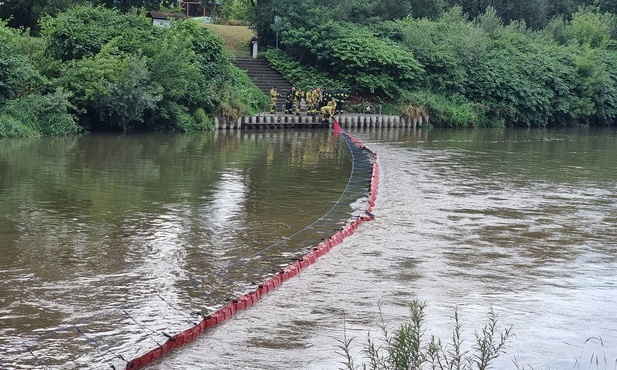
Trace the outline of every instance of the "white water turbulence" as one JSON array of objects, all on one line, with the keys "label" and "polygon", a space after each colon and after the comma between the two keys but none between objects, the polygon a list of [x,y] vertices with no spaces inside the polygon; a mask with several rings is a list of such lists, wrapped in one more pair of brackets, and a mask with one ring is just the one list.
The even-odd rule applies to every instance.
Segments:
[{"label": "white water turbulence", "polygon": [[500,369],[614,369],[617,356],[617,282],[613,276],[617,265],[617,166],[611,156],[617,144],[615,131],[581,130],[555,131],[480,130],[476,131],[360,131],[354,134],[378,154],[381,173],[374,221],[363,225],[355,234],[313,265],[256,304],[182,349],[151,365],[148,369],[343,369],[340,345],[344,338],[353,338],[352,349],[357,366],[362,362],[368,334],[378,343],[381,336],[379,306],[391,332],[408,319],[410,300],[426,301],[426,341],[432,334],[451,344],[454,310],[459,312],[465,349],[473,350],[475,334],[485,326],[490,308],[498,315],[499,330],[511,326],[513,335],[491,368]]}]

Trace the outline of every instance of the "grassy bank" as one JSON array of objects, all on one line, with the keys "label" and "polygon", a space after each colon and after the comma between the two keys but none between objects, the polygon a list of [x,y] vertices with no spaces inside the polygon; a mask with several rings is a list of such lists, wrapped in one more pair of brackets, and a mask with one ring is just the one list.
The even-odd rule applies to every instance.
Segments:
[{"label": "grassy bank", "polygon": [[254,34],[254,32],[246,26],[233,26],[225,25],[207,24],[206,22],[205,26],[209,28],[217,34],[221,36],[227,49],[231,51],[236,57],[246,57],[250,56],[248,45],[249,41]]}]

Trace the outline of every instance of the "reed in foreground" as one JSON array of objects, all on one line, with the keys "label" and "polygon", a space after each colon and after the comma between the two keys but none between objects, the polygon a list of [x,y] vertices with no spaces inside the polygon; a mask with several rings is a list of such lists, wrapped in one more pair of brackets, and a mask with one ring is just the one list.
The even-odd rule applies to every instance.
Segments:
[{"label": "reed in foreground", "polygon": [[381,342],[375,341],[368,332],[367,343],[362,350],[363,357],[357,366],[352,351],[352,343],[355,338],[347,339],[346,331],[344,339],[339,342],[340,354],[345,358],[343,362],[344,369],[351,370],[361,369],[366,370],[420,370],[424,369],[441,370],[486,370],[492,362],[502,353],[507,342],[511,335],[511,327],[499,328],[497,314],[490,308],[488,315],[488,320],[482,330],[475,333],[475,341],[469,350],[464,349],[462,334],[462,327],[456,308],[454,314],[454,326],[451,343],[445,343],[432,335],[427,341],[426,330],[424,324],[426,303],[415,300],[410,303],[410,319],[393,332],[389,331],[381,313],[381,303],[379,307],[381,319],[380,328],[382,336]]}]

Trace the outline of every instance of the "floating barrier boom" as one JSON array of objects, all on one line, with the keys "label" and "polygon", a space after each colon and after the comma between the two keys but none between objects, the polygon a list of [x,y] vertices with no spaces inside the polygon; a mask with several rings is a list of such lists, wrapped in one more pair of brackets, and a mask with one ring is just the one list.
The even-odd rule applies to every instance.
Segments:
[{"label": "floating barrier boom", "polygon": [[[261,250],[218,269],[193,278],[177,286],[185,291],[189,290],[210,303],[211,313],[191,312],[177,306],[159,293],[149,297],[163,303],[180,323],[174,326],[186,329],[173,329],[168,322],[163,330],[144,323],[145,317],[137,317],[149,303],[144,299],[138,299],[120,308],[112,309],[80,322],[64,326],[28,340],[15,341],[13,345],[0,347],[0,370],[27,369],[52,369],[87,368],[86,361],[107,366],[112,369],[138,369],[159,358],[170,351],[194,340],[202,333],[230,318],[238,311],[252,306],[264,295],[274,290],[284,282],[315,262],[353,233],[361,223],[375,219],[372,212],[378,192],[379,172],[376,154],[355,138],[344,131],[336,119],[331,117],[335,137],[344,139],[352,158],[352,170],[344,191],[332,208],[318,220],[299,231]],[[106,333],[114,333],[115,329],[109,327],[112,322],[122,326],[131,333],[138,333],[141,340],[140,348],[150,341],[155,347],[134,358],[135,354],[144,350],[126,348],[126,343],[110,343],[114,338],[105,337]],[[212,285],[215,280],[224,285],[228,291],[240,292],[231,299],[223,298],[203,287],[205,281]],[[235,281],[225,272],[240,269],[246,272],[247,281]],[[90,352],[86,359],[77,354],[70,356],[71,350],[77,353]],[[165,323],[167,317],[160,317],[158,321]],[[168,334],[178,330],[178,334]],[[273,256],[275,250],[280,252]]]}]

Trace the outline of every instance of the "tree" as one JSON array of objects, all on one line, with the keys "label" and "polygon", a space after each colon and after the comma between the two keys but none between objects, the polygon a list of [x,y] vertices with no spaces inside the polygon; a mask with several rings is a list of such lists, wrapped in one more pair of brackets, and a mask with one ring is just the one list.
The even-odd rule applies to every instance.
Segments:
[{"label": "tree", "polygon": [[250,3],[245,0],[223,0],[218,8],[217,7],[216,16],[217,18],[226,19],[247,20],[251,20],[253,17],[253,8]]},{"label": "tree", "polygon": [[601,13],[597,7],[581,8],[574,14],[569,24],[568,29],[572,38],[578,44],[583,45],[587,45],[593,48],[607,48],[610,44],[617,30],[617,15],[606,13]]},{"label": "tree", "polygon": [[28,28],[38,30],[38,22],[41,17],[49,15],[54,16],[74,6],[79,5],[89,4],[92,0],[3,0],[0,9],[0,19],[10,19],[9,26],[16,28]]},{"label": "tree", "polygon": [[[161,5],[161,0],[98,0],[101,4],[108,8],[114,8],[122,12],[127,12],[133,8],[139,9],[154,10],[158,10]],[[95,0],[96,5],[97,1]]]},{"label": "tree", "polygon": [[78,132],[78,128],[68,111],[69,106],[68,95],[63,90],[50,88],[50,83],[36,69],[26,56],[21,53],[16,42],[21,35],[18,31],[7,28],[4,23],[0,21],[0,136],[33,136],[42,134],[55,135]]},{"label": "tree", "polygon": [[613,0],[597,0],[597,4],[600,10],[604,12],[609,12],[615,14],[617,14],[617,2]]},{"label": "tree", "polygon": [[423,77],[423,71],[420,65],[411,52],[400,45],[390,40],[381,38],[373,31],[367,27],[346,23],[338,23],[330,21],[322,25],[318,25],[311,29],[287,29],[282,32],[283,45],[289,54],[306,64],[311,65],[326,71],[330,77],[351,88],[354,92],[364,94],[375,94],[382,97],[397,97],[402,90],[416,88]]},{"label": "tree", "polygon": [[147,18],[138,14],[119,14],[118,11],[101,7],[79,6],[60,14],[56,18],[47,17],[43,19],[41,32],[48,42],[48,51],[53,57],[64,61],[94,56],[102,49],[105,44],[117,38],[116,44],[121,50],[133,52],[138,48],[146,49],[151,46],[149,42],[155,32]]},{"label": "tree", "polygon": [[439,19],[445,8],[444,0],[410,0],[411,16],[418,18],[426,18],[430,19],[435,20]]},{"label": "tree", "polygon": [[117,130],[130,131],[138,128],[138,124],[143,121],[144,110],[155,108],[157,102],[161,100],[161,91],[152,84],[145,59],[127,55],[118,51],[112,44],[108,44],[95,56],[72,61],[66,65],[66,70],[60,79],[62,86],[73,93],[71,101],[78,108],[81,123],[89,130]]},{"label": "tree", "polygon": [[19,31],[15,31],[5,27],[4,23],[0,22],[0,106],[3,101],[21,98],[35,91],[37,91],[43,86],[44,80],[43,78],[25,56],[20,53],[17,47],[15,40]]}]

